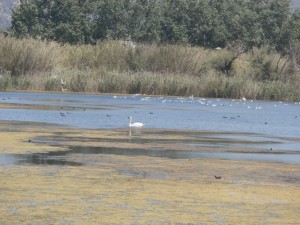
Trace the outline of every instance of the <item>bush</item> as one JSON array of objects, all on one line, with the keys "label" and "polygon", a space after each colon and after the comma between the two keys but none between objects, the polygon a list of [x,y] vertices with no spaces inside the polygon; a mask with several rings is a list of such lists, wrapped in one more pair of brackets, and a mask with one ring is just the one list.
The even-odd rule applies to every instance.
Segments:
[{"label": "bush", "polygon": [[12,88],[13,84],[13,83],[12,79],[10,75],[0,75],[0,91],[5,91],[10,88]]},{"label": "bush", "polygon": [[281,82],[277,81],[268,81],[270,82],[266,82],[263,89],[265,99],[276,100],[286,100],[290,99],[293,95],[293,92],[291,92],[291,88],[290,84],[285,84]]},{"label": "bush", "polygon": [[210,60],[208,63],[209,63],[209,67],[216,70],[216,71],[221,72],[228,75],[231,73],[232,69],[232,64],[235,58],[234,57],[231,53],[225,50],[221,50],[223,51],[219,51],[219,53],[214,55]]}]

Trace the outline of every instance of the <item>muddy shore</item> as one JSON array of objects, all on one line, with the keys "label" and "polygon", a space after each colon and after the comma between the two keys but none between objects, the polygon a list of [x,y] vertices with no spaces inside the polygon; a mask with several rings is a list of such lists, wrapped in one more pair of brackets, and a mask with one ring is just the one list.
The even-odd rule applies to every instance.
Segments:
[{"label": "muddy shore", "polygon": [[[102,154],[90,151],[88,155],[76,151],[65,154],[51,156],[50,152],[67,152],[71,147],[99,147],[124,149],[133,149],[157,151],[203,151],[202,147],[182,143],[201,141],[217,142],[222,140],[212,138],[211,134],[203,132],[186,132],[144,129],[143,132],[136,130],[88,130],[68,128],[40,123],[29,123],[2,121],[0,125],[1,137],[0,155],[20,155],[49,154],[46,156],[59,161],[78,163],[73,165],[49,163],[44,161],[39,163],[21,162],[1,165],[0,181],[0,212],[1,224],[193,224],[299,224],[300,186],[300,165],[259,161],[226,160],[203,158],[182,158],[156,157],[140,154]],[[249,148],[229,148],[234,152],[262,152],[249,142]],[[227,152],[229,149],[210,148],[209,151]]]}]

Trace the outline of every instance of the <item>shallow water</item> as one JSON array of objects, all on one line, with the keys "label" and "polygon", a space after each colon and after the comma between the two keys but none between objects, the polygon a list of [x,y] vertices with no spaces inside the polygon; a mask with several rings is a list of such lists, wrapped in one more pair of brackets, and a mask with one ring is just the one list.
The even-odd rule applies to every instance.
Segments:
[{"label": "shallow water", "polygon": [[83,147],[70,147],[68,151],[59,151],[46,153],[24,154],[0,154],[0,165],[13,165],[24,164],[47,165],[60,165],[81,166],[89,163],[87,162],[74,162],[69,160],[68,157],[72,154],[77,154],[77,159],[81,159],[80,154],[110,154],[115,155],[136,156],[159,157],[174,159],[187,159],[208,158],[212,159],[235,160],[242,160],[259,161],[283,163],[296,164],[300,164],[300,154],[286,154],[278,153],[280,154],[266,153],[250,153],[228,152],[209,152],[178,150],[137,149],[106,147]]},{"label": "shallow water", "polygon": [[[300,151],[300,103],[230,100],[216,99],[164,97],[151,97],[139,95],[125,96],[45,93],[21,93],[1,92],[0,96],[0,120],[9,121],[16,121],[39,122],[61,125],[67,127],[97,129],[128,129],[128,116],[132,116],[134,121],[139,121],[145,123],[145,128],[128,130],[129,134],[146,133],[148,128],[157,128],[172,132],[178,130],[184,131],[191,130],[200,131],[204,130],[214,132],[209,135],[209,141],[196,137],[199,141],[187,141],[181,144],[205,148],[224,148],[229,149],[233,147],[250,148],[281,151]],[[94,149],[89,147],[98,154],[114,154],[137,155],[157,157],[180,158],[208,158],[268,161],[287,163],[300,163],[299,154],[240,153],[234,152],[225,152],[165,151],[139,150],[115,148],[115,149],[100,148]],[[46,154],[20,155],[2,155],[0,157],[0,165],[5,165],[22,163],[41,164],[76,165],[82,165],[75,162],[69,162],[65,156],[50,156]],[[133,142],[147,142],[147,139],[132,139]],[[67,154],[74,153],[74,149],[70,149]],[[79,154],[87,154],[86,149]],[[38,140],[47,143],[51,140]],[[9,106],[4,109],[1,105]],[[177,142],[172,139],[172,143]]]},{"label": "shallow water", "polygon": [[134,121],[139,121],[145,123],[145,128],[157,128],[187,130],[200,130],[255,133],[273,136],[300,137],[300,103],[293,103],[262,101],[251,101],[215,99],[167,97],[149,97],[140,95],[124,96],[69,94],[41,93],[18,93],[2,92],[0,95],[0,105],[4,103],[10,103],[18,105],[26,105],[28,108],[8,109],[0,109],[0,120],[9,120],[43,122],[61,124],[67,126],[82,128],[102,129],[123,128],[128,126],[128,116],[132,116]]},{"label": "shallow water", "polygon": [[[293,115],[299,112],[299,105],[280,103],[280,107],[274,106],[273,118],[265,122],[268,112],[267,108],[255,109],[246,107],[242,101],[207,100],[192,98],[147,98],[143,96],[106,96],[55,94],[0,93],[0,124],[1,138],[0,156],[1,204],[0,217],[3,224],[69,224],[84,224],[88,221],[97,224],[105,223],[126,224],[164,224],[196,224],[200,222],[210,224],[265,224],[269,222],[279,224],[297,224],[299,211],[299,171],[300,159],[298,130],[299,121]],[[129,115],[147,124],[144,129],[128,129],[127,120]],[[281,123],[287,123],[280,133],[281,124],[273,124],[277,118],[282,117]],[[283,107],[289,108],[283,114]],[[223,160],[207,160],[206,158]],[[260,163],[247,162],[252,160]],[[275,112],[278,107],[281,111]]]}]

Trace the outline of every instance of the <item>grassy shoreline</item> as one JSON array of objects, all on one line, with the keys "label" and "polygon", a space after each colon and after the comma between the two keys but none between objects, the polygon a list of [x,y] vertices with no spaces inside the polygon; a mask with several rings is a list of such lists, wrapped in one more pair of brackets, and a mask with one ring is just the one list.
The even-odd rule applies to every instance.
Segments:
[{"label": "grassy shoreline", "polygon": [[226,65],[233,59],[235,52],[229,49],[211,50],[198,47],[171,45],[158,46],[154,45],[127,45],[120,41],[107,41],[99,43],[95,46],[89,45],[72,46],[32,39],[18,39],[0,36],[0,91],[45,91],[62,92],[61,78],[64,82],[63,88],[68,92],[100,93],[137,94],[175,96],[184,96],[230,98],[241,98],[265,100],[300,101],[300,73],[293,69],[294,65],[290,60],[275,53],[264,49],[256,49],[252,52],[242,54],[233,61],[230,71],[224,72]]},{"label": "grassy shoreline", "polygon": [[[43,224],[162,224],[199,224],[199,222],[207,224],[298,224],[300,198],[299,165],[267,162],[208,159],[176,159],[156,157],[118,155],[108,154],[75,154],[66,155],[65,160],[82,164],[82,166],[40,164],[42,165],[29,164],[1,166],[0,180],[1,196],[0,215],[2,224],[22,223]],[[0,126],[2,131],[0,153],[27,155],[52,151],[66,151],[67,147],[74,144],[73,139],[79,146],[103,146],[107,139],[115,138],[115,142],[108,141],[107,143],[123,147],[125,143],[119,140],[128,140],[128,132],[118,130],[88,130],[53,127],[38,123],[14,123],[1,121]],[[37,143],[27,141],[29,137],[42,139],[51,137],[55,139],[58,134],[66,140],[61,146],[54,147],[45,142]],[[131,140],[138,139],[143,141],[153,138],[157,139],[157,134],[145,132],[131,136]],[[175,134],[158,137],[166,140],[191,137],[180,132]],[[128,144],[137,147],[153,149],[155,142],[146,147],[144,143]],[[103,140],[94,142],[84,140],[92,137]],[[223,176],[221,179],[215,179],[215,175]],[[168,150],[171,143],[166,142]],[[171,149],[176,151],[177,147]]]}]

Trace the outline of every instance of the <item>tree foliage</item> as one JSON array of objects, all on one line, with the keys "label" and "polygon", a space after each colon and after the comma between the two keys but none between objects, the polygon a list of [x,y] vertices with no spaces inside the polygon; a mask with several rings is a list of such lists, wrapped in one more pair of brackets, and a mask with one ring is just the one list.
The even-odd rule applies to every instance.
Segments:
[{"label": "tree foliage", "polygon": [[257,47],[267,46],[278,51],[283,52],[290,47],[291,43],[299,41],[300,37],[299,31],[300,23],[299,11],[291,11],[291,0],[138,0],[30,0],[22,0],[20,6],[14,10],[11,31],[14,36],[19,37],[29,36],[37,38],[52,40],[65,43],[78,44],[88,43],[92,44],[105,39],[130,39],[137,42],[174,43],[182,43],[212,48],[225,47],[234,42],[242,43],[245,49],[250,49]]}]

